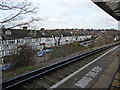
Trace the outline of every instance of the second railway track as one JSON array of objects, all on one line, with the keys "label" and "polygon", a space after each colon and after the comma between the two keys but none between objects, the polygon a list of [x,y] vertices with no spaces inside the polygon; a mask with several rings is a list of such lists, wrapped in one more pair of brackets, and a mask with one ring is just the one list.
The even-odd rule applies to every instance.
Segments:
[{"label": "second railway track", "polygon": [[3,90],[8,89],[16,90],[16,88],[28,89],[31,88],[39,88],[43,89],[50,88],[50,87],[58,82],[64,78],[77,70],[83,66],[88,63],[95,58],[99,56],[103,53],[107,51],[109,49],[117,45],[119,45],[119,43],[115,44],[114,44],[102,47],[98,49],[90,51],[85,53],[68,59],[48,66],[40,69],[35,70],[31,72],[15,78],[8,80],[2,82],[2,88]]}]

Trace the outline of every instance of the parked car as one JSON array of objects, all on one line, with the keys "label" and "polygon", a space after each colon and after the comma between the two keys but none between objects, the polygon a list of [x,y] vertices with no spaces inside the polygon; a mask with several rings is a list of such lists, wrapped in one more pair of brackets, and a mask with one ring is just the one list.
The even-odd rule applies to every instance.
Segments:
[{"label": "parked car", "polygon": [[37,51],[37,56],[41,56],[40,57],[44,55],[44,52],[43,51],[39,51],[38,53]]},{"label": "parked car", "polygon": [[43,51],[46,53],[48,53],[53,51],[53,49],[47,49]]},{"label": "parked car", "polygon": [[2,71],[5,71],[9,69],[12,65],[13,64],[7,63],[9,64],[2,65]]},{"label": "parked car", "polygon": [[45,49],[47,50],[39,51],[37,52],[37,56],[41,56],[40,57],[47,53],[52,52],[54,50],[52,49]]}]

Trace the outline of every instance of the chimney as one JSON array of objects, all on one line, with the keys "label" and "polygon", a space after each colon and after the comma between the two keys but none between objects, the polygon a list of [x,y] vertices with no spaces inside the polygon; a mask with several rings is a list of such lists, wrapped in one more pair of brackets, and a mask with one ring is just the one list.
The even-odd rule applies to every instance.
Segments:
[{"label": "chimney", "polygon": [[23,30],[27,30],[27,26],[23,26]]}]

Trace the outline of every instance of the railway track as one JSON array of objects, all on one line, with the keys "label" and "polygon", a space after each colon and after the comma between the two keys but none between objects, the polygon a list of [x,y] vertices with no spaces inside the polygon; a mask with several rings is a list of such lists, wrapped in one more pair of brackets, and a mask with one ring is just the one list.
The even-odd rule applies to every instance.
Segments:
[{"label": "railway track", "polygon": [[[119,43],[115,44],[104,46],[98,49],[90,51],[85,53],[68,59],[48,66],[40,69],[35,70],[29,73],[25,74],[21,76],[16,77],[12,79],[8,80],[2,82],[2,88],[3,90],[8,89],[13,89],[11,90],[15,89],[16,90],[17,88],[21,89],[20,88],[24,89],[23,88],[27,89],[30,88],[39,88],[43,89],[50,88],[50,87],[58,82],[64,78],[77,70],[83,66],[87,63],[88,63],[93,59],[90,59],[90,57],[95,58],[97,57],[107,50],[117,45],[119,45]],[[87,58],[84,60],[82,59]]]}]

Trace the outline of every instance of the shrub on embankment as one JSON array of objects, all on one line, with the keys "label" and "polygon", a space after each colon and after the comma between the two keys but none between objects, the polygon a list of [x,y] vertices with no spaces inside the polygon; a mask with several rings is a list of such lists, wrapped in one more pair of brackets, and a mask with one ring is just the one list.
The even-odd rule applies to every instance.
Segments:
[{"label": "shrub on embankment", "polygon": [[84,51],[82,50],[88,49],[84,46],[79,44],[81,43],[78,42],[74,42],[69,44],[58,46],[60,47],[54,47],[52,52],[50,54],[49,52],[48,59],[52,59],[55,58],[64,57],[68,55],[72,54],[79,51]]}]

